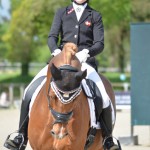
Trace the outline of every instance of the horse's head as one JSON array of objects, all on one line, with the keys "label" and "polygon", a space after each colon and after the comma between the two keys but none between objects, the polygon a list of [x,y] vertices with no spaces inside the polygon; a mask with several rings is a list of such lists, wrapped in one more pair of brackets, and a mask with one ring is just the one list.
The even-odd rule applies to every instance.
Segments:
[{"label": "horse's head", "polygon": [[[52,64],[50,68],[52,76],[51,84],[51,88],[49,90],[49,100],[50,108],[54,121],[53,127],[51,131],[51,134],[55,137],[59,139],[60,139],[67,135],[68,134],[66,128],[66,126],[68,122],[72,116],[73,115],[74,101],[78,96],[80,93],[82,89],[81,86],[81,82],[86,76],[86,70],[84,71],[80,71],[77,69],[69,65],[65,65],[58,68],[53,64]],[[59,130],[62,129],[64,130]]]},{"label": "horse's head", "polygon": [[59,89],[63,90],[64,91],[71,91],[79,87],[82,80],[82,79],[86,77],[86,70],[84,71],[80,71],[77,69],[69,65],[66,65],[60,66],[58,69],[53,63],[51,67],[51,72],[53,80]]}]

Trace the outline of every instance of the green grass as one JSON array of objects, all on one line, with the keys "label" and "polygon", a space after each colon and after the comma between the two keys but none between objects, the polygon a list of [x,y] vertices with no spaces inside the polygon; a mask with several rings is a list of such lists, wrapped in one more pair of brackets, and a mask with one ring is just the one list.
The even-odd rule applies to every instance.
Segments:
[{"label": "green grass", "polygon": [[[12,73],[12,72],[10,73],[0,73],[0,85],[2,84],[6,85],[4,84],[17,83],[22,83],[28,85],[34,77],[36,74],[35,72],[27,76],[21,76],[19,72]],[[102,73],[102,75],[103,75],[110,81],[113,86],[113,89],[116,91],[121,91],[125,90],[123,88],[123,86],[115,86],[116,84],[121,83],[127,82],[130,83],[130,75],[129,73],[125,73],[126,78],[123,82],[120,78],[120,76],[121,74],[117,72],[112,73],[111,71],[111,73],[109,72],[105,73]],[[19,95],[18,92],[19,94],[19,89],[16,88],[14,94],[18,96]],[[1,88],[4,90],[5,88],[6,87]],[[1,93],[1,89],[0,87],[0,91]]]},{"label": "green grass", "polygon": [[102,73],[104,76],[110,80],[110,82],[115,83],[119,83],[128,82],[129,84],[130,80],[130,73],[125,73],[126,78],[124,79],[126,80],[121,80],[120,77],[121,73],[115,72],[112,73],[111,71],[111,73],[109,72],[105,73]]},{"label": "green grass", "polygon": [[[0,83],[29,83],[33,78],[36,74],[34,74],[27,76],[22,76],[18,73],[0,73]],[[130,75],[129,73],[125,73],[126,78],[123,82],[120,78],[120,76],[121,74],[116,72],[114,73],[106,72],[108,73],[102,73],[105,77],[109,79],[111,83],[117,83],[130,82]]]},{"label": "green grass", "polygon": [[34,75],[22,76],[18,73],[0,73],[0,83],[28,83],[33,79]]}]

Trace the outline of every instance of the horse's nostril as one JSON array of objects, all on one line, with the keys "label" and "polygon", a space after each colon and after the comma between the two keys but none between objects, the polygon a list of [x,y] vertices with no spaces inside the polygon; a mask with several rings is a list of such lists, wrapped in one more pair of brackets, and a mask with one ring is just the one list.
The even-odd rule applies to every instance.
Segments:
[{"label": "horse's nostril", "polygon": [[50,132],[52,133],[50,134],[55,135],[55,132],[53,131]]},{"label": "horse's nostril", "polygon": [[67,136],[68,134],[68,132],[67,132],[63,135]]}]

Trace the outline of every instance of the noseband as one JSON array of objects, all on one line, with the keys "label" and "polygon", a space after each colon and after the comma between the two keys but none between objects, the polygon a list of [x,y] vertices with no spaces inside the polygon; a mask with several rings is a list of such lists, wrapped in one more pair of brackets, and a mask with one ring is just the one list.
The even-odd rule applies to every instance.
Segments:
[{"label": "noseband", "polygon": [[[52,114],[55,119],[55,122],[52,124],[61,123],[67,123],[73,115],[73,111],[71,111],[67,113],[61,113],[54,110],[50,105],[50,97],[51,96],[47,95],[48,105],[50,110]],[[48,94],[50,89],[49,87]]]},{"label": "noseband", "polygon": [[55,119],[55,120],[54,124],[59,123],[67,123],[73,115],[73,111],[66,113],[60,113],[55,111],[54,109],[50,108],[50,110],[52,114]]}]

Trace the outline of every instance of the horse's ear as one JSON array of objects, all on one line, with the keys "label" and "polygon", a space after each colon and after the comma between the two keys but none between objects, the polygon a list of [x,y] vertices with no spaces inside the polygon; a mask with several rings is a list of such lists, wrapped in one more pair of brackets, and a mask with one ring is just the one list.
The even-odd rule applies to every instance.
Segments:
[{"label": "horse's ear", "polygon": [[75,78],[78,79],[76,80],[80,82],[81,80],[85,78],[87,74],[87,70],[83,71],[81,71],[76,73]]},{"label": "horse's ear", "polygon": [[61,71],[52,63],[51,67],[50,68],[52,76],[54,79],[54,80],[58,80],[62,78],[61,73]]}]

